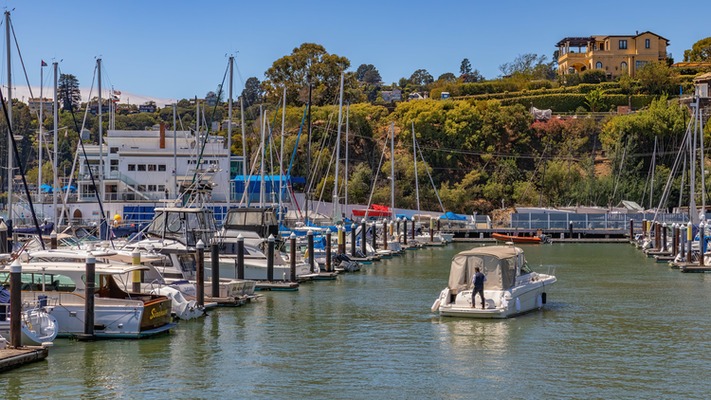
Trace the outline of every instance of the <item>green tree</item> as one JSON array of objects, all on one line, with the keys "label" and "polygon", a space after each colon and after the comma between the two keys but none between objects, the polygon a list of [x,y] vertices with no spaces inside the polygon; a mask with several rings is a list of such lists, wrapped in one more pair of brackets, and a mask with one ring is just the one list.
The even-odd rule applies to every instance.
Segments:
[{"label": "green tree", "polygon": [[502,64],[499,68],[504,76],[511,76],[518,75],[528,79],[553,79],[556,75],[554,67],[556,63],[556,61],[547,62],[547,57],[544,55],[539,55],[531,53],[527,53],[516,57],[512,62]]},{"label": "green tree", "polygon": [[423,88],[428,85],[434,82],[434,79],[431,74],[424,69],[418,69],[410,76],[409,81],[412,84]]},{"label": "green tree", "polygon": [[245,102],[247,106],[256,104],[260,104],[263,93],[259,79],[255,77],[249,77],[245,83],[245,87],[243,90],[241,95]]},{"label": "green tree", "polygon": [[645,65],[636,72],[636,77],[639,81],[640,87],[644,92],[655,95],[659,95],[663,94],[672,95],[676,93],[678,86],[678,74],[676,70],[661,62],[652,62]]},{"label": "green tree", "polygon": [[603,93],[600,88],[596,88],[585,95],[585,103],[588,108],[591,112],[597,112],[603,110],[605,107],[605,102]]},{"label": "green tree", "polygon": [[703,62],[711,60],[711,37],[707,37],[698,41],[692,45],[692,48],[684,51],[684,62]]},{"label": "green tree", "polygon": [[69,111],[70,109],[77,110],[81,102],[81,93],[79,87],[79,81],[73,74],[60,74],[58,81],[58,95],[64,111]]},{"label": "green tree", "polygon": [[312,89],[312,103],[315,105],[334,104],[338,97],[340,84],[340,76],[350,65],[350,61],[346,58],[333,54],[329,54],[323,46],[313,43],[304,43],[297,48],[293,49],[292,53],[275,61],[265,73],[267,79],[262,83],[268,97],[277,99],[281,98],[282,88],[287,87],[287,103],[292,104],[305,104],[308,100],[309,84]]},{"label": "green tree", "polygon": [[461,76],[468,75],[472,73],[472,67],[470,62],[468,58],[464,58],[461,63],[460,68],[460,74]]},{"label": "green tree", "polygon": [[450,72],[440,75],[437,79],[437,81],[454,82],[458,79],[457,78],[453,73],[448,73]]},{"label": "green tree", "polygon": [[382,79],[379,72],[375,66],[371,64],[361,64],[358,68],[356,72],[356,79],[360,82],[373,85],[379,85]]}]

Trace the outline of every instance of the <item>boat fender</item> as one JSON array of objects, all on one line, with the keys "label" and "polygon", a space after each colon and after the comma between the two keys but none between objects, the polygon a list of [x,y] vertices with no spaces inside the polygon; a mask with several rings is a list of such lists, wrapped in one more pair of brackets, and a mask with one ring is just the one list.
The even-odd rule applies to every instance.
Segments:
[{"label": "boat fender", "polygon": [[436,312],[438,309],[440,305],[441,300],[439,297],[433,304],[431,308],[432,313],[433,312]]},{"label": "boat fender", "polygon": [[542,295],[543,294],[539,294],[536,299],[536,304],[538,308],[541,308],[543,304]]},{"label": "boat fender", "polygon": [[520,312],[521,308],[520,299],[517,297],[515,301],[515,308],[517,312]]},{"label": "boat fender", "polygon": [[547,295],[546,292],[542,292],[544,293],[541,293],[541,302],[542,304],[546,304],[547,299]]}]

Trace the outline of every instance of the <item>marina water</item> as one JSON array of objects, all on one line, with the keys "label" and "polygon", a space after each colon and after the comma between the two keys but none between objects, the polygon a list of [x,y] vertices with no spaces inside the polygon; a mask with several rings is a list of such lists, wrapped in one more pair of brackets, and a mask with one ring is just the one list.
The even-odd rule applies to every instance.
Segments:
[{"label": "marina water", "polygon": [[442,318],[429,311],[434,300],[446,283],[452,255],[474,244],[459,244],[407,252],[404,256],[366,266],[359,272],[340,276],[337,280],[303,284],[298,293],[268,292],[258,301],[243,307],[213,310],[206,319],[181,322],[169,336],[145,340],[83,342],[57,340],[46,362],[37,363],[0,375],[0,398],[297,398],[342,399],[368,398],[457,399],[484,398],[709,398],[711,383],[705,375],[711,367],[711,312],[711,274],[683,274],[645,257],[639,250],[624,244],[559,244],[523,247],[532,269],[556,274],[559,282],[550,289],[545,310],[502,321]]}]

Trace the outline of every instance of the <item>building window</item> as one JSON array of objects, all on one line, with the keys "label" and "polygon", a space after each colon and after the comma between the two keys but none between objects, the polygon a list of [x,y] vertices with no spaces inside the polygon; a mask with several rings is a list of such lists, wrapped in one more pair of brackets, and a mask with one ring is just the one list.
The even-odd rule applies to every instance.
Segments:
[{"label": "building window", "polygon": [[135,171],[136,169],[136,165],[134,164],[128,164],[128,171]]},{"label": "building window", "polygon": [[641,61],[637,60],[636,62],[635,60],[635,69],[638,70],[643,68],[648,62],[646,61]]},{"label": "building window", "polygon": [[166,170],[166,165],[164,164],[159,164],[158,167],[158,171],[161,172],[165,172]]},{"label": "building window", "polygon": [[137,165],[137,171],[146,171],[146,165],[144,164],[141,164]]},{"label": "building window", "polygon": [[605,45],[604,43],[600,43],[599,48],[600,51],[604,51],[605,49]]},{"label": "building window", "polygon": [[650,49],[651,48],[651,44],[650,39],[645,39],[645,47],[646,49]]},{"label": "building window", "polygon": [[149,171],[156,171],[156,165],[154,164],[149,164],[148,166],[147,164],[148,170]]},{"label": "building window", "polygon": [[622,73],[626,73],[625,74],[629,72],[628,69],[628,64],[626,62],[622,62],[620,65],[620,69],[622,70]]},{"label": "building window", "polygon": [[602,69],[603,67],[603,65],[599,60],[596,64],[596,69]]},{"label": "building window", "polygon": [[118,152],[118,147],[110,147],[110,153],[112,153],[113,154]]},{"label": "building window", "polygon": [[627,49],[627,40],[619,40],[619,49]]},{"label": "building window", "polygon": [[119,165],[119,164],[118,160],[110,160],[110,171],[118,171]]}]

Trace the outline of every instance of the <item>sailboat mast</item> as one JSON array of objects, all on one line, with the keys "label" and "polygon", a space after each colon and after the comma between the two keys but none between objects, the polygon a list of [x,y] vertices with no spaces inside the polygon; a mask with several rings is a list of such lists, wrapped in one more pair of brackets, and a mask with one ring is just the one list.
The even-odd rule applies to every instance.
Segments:
[{"label": "sailboat mast", "polygon": [[339,110],[338,117],[338,122],[336,146],[336,155],[335,174],[333,194],[333,215],[332,217],[334,222],[340,219],[338,192],[339,174],[340,148],[340,144],[342,121],[343,98],[344,80],[344,72],[342,72],[340,82]]},{"label": "sailboat mast", "polygon": [[700,99],[698,100],[699,104],[698,117],[699,121],[700,161],[701,183],[701,198],[702,204],[700,217],[705,220],[705,213],[706,211],[705,206],[706,200],[705,169],[704,142],[703,110],[704,109],[700,108]]},{"label": "sailboat mast", "polygon": [[[58,62],[53,62],[54,84],[53,88],[54,92],[53,113],[53,179],[54,185],[57,185],[58,179],[58,129],[59,125],[58,118]],[[53,190],[54,229],[56,233],[58,229],[59,214],[57,208],[57,189]]]},{"label": "sailboat mast", "polygon": [[242,145],[243,161],[243,180],[244,184],[242,201],[247,205],[249,205],[248,189],[249,185],[248,178],[247,174],[248,166],[246,135],[245,121],[244,100],[244,96],[241,96],[240,99],[241,123]]},{"label": "sailboat mast", "polygon": [[39,127],[38,140],[38,182],[37,189],[38,201],[41,193],[42,177],[42,172],[43,150],[42,146],[43,144],[43,110],[44,106],[43,95],[43,69],[45,65],[44,61],[42,61],[40,71],[41,69],[40,90],[40,100],[39,119],[38,123]]},{"label": "sailboat mast", "polygon": [[173,103],[173,165],[174,196],[177,200],[178,194],[177,171],[177,103]]},{"label": "sailboat mast", "polygon": [[11,65],[10,18],[10,12],[6,10],[5,15],[6,37],[7,63],[7,81],[8,91],[7,102],[8,124],[8,146],[7,157],[8,171],[7,202],[8,218],[12,220],[13,218],[13,187],[14,173],[12,149],[12,139],[11,135],[13,122],[12,113],[12,78]]},{"label": "sailboat mast", "polygon": [[347,213],[348,201],[348,173],[349,151],[349,114],[350,104],[347,104],[346,109],[346,120],[345,143],[345,154],[344,177],[345,192],[344,199],[344,209]]},{"label": "sailboat mast", "polygon": [[[102,100],[102,89],[101,66],[101,58],[97,58],[98,80],[98,139],[100,160],[99,161],[99,168],[100,196],[102,203],[105,199],[104,174],[104,165],[103,142],[102,110],[103,109]],[[102,216],[103,219],[106,216]],[[108,235],[108,228],[107,233]]]},{"label": "sailboat mast", "polygon": [[[311,169],[311,140],[312,136],[311,117],[312,84],[311,86],[310,76],[307,81],[309,86],[308,91],[308,106],[307,123],[308,135],[307,158],[307,177],[310,173]],[[308,222],[309,204],[309,195],[310,183],[307,178],[306,186],[305,201],[305,222]]]},{"label": "sailboat mast", "polygon": [[286,86],[284,86],[283,91],[282,118],[281,141],[280,145],[279,168],[279,180],[278,205],[279,209],[278,214],[278,222],[280,226],[282,222],[283,212],[282,207],[283,185],[284,176],[283,163],[283,157],[285,134],[285,126],[286,104]]},{"label": "sailboat mast", "polygon": [[391,212],[393,213],[392,217],[394,218],[395,206],[395,182],[394,165],[395,161],[394,156],[394,122],[391,122],[391,180]]},{"label": "sailboat mast", "polygon": [[228,151],[228,184],[227,207],[229,209],[231,205],[233,182],[231,174],[232,156],[231,150],[232,140],[232,123],[233,101],[233,72],[234,56],[229,56],[229,82],[228,117],[227,147]]},{"label": "sailboat mast", "polygon": [[260,196],[259,194],[260,207],[264,207],[265,193],[264,178],[265,180],[265,119],[266,119],[263,113],[262,105],[260,105],[260,127],[261,135],[260,158]]},{"label": "sailboat mast", "polygon": [[652,209],[653,202],[654,184],[654,174],[656,166],[656,162],[657,140],[657,136],[655,136],[654,147],[651,166],[650,192],[649,195],[650,195],[649,202],[649,209]]},{"label": "sailboat mast", "polygon": [[414,121],[411,122],[412,129],[413,147],[414,173],[415,177],[416,203],[418,214],[420,210],[419,187],[418,179],[417,164],[418,159],[417,154],[416,137],[414,127]]},{"label": "sailboat mast", "polygon": [[690,170],[689,181],[690,189],[689,196],[690,200],[689,207],[689,217],[692,224],[697,225],[699,221],[698,214],[698,210],[696,209],[695,194],[695,175],[696,153],[696,141],[697,121],[699,110],[699,100],[697,96],[695,103],[692,105],[694,110],[694,125],[693,129],[688,130],[689,138]]}]

